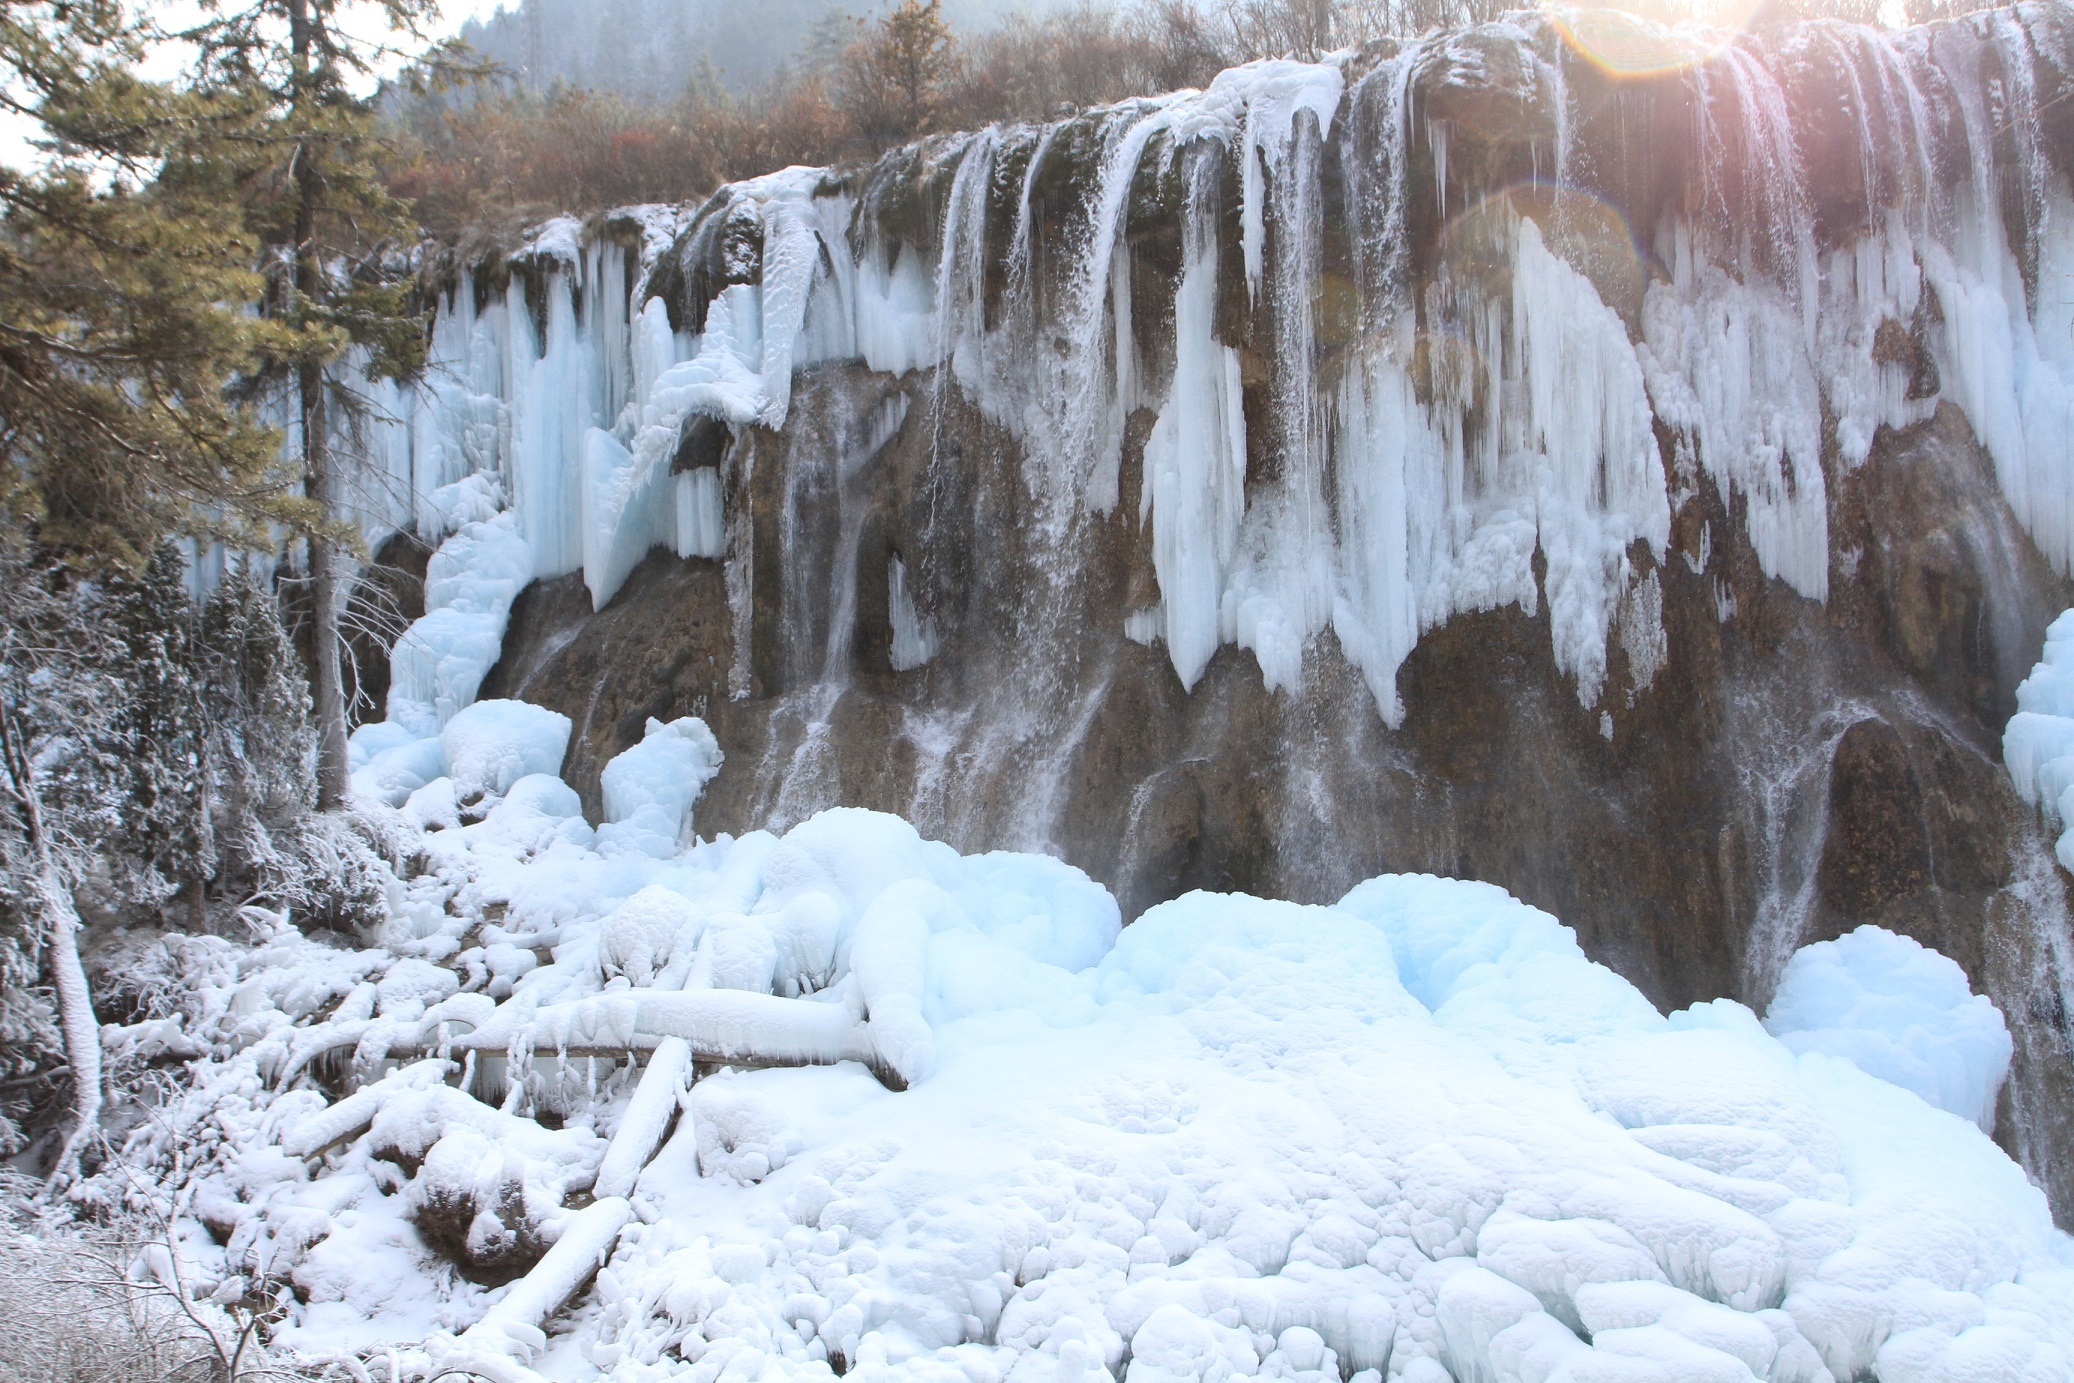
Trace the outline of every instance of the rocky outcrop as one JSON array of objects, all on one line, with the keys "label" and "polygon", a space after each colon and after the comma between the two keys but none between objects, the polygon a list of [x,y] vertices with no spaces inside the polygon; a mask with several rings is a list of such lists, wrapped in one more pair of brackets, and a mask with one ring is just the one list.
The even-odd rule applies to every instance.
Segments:
[{"label": "rocky outcrop", "polygon": [[[1329,635],[1312,650],[1300,689],[1268,692],[1248,655],[1226,647],[1187,693],[1160,651],[1092,627],[1080,647],[1076,739],[1020,744],[989,722],[989,691],[1033,678],[1046,645],[1004,621],[993,634],[959,640],[960,657],[904,673],[891,668],[885,537],[858,549],[849,649],[838,667],[788,683],[782,656],[765,661],[747,698],[729,697],[730,617],[720,564],[653,551],[612,601],[594,614],[578,577],[534,584],[521,599],[486,695],[518,696],[570,714],[576,728],[563,774],[597,812],[597,772],[654,718],[704,715],[729,758],[696,812],[701,833],[783,827],[833,803],[896,811],[963,850],[1044,844],[1112,886],[1129,915],[1195,887],[1327,902],[1376,872],[1427,872],[1492,881],[1571,924],[1587,948],[1667,1008],[1725,995],[1760,1007],[1792,948],[1874,922],[1954,956],[2013,1018],[2020,1045],[2001,1136],[2064,1197],[2074,1191],[2074,1168],[2054,1159],[2074,1097],[2053,936],[2065,917],[2064,874],[2000,764],[1999,735],[2045,626],[2074,596],[2015,525],[1962,415],[1948,408],[1926,423],[1881,437],[1869,462],[1840,488],[1838,527],[1861,539],[1839,555],[1827,604],[1810,601],[1759,572],[1712,493],[1690,501],[1672,558],[1658,569],[1666,647],[1655,681],[1612,715],[1609,738],[1552,665],[1546,619],[1511,608],[1457,617],[1422,640],[1400,676],[1406,720],[1392,731]],[[923,500],[900,455],[925,437],[897,438],[856,483],[891,515]],[[1132,550],[1120,532],[1109,559],[1080,573],[1096,591],[1128,588]],[[784,437],[766,436],[757,470],[774,492],[796,461]],[[783,651],[784,595],[760,589],[758,611]],[[800,382],[806,391],[852,386],[840,369]],[[971,550],[1005,533],[971,532]]]}]

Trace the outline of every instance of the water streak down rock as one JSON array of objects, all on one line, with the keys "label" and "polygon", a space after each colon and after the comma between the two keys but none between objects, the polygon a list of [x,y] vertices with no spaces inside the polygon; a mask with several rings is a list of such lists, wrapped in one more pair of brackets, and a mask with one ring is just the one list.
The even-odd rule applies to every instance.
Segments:
[{"label": "water streak down rock", "polygon": [[502,475],[535,566],[482,695],[538,701],[575,721],[564,775],[596,813],[599,768],[655,719],[704,715],[727,757],[697,811],[701,832],[787,826],[832,803],[893,810],[961,849],[1052,849],[1112,886],[1129,914],[1193,887],[1323,901],[1386,869],[1486,878],[1561,916],[1590,950],[1667,1006],[1727,994],[1762,1007],[1793,947],[1875,921],[1950,953],[2009,1016],[2018,1048],[1997,1134],[2074,1217],[2074,1068],[2068,1067],[2068,882],[1999,763],[1999,734],[2047,623],[2074,592],[2074,9],[2031,3],[1898,33],[1825,22],[1755,29],[1696,63],[1642,77],[1609,74],[1542,16],[1223,75],[1209,90],[918,143],[858,170],[791,170],[725,189],[705,205],[550,224],[510,257],[441,267],[431,382],[383,401],[381,525],[437,529],[435,490],[479,469]]}]

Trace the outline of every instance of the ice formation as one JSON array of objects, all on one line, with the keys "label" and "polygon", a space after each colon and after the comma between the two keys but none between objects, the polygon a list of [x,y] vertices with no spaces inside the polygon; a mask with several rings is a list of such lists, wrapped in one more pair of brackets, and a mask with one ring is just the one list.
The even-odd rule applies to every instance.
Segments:
[{"label": "ice formation", "polygon": [[[1224,73],[1206,91],[1133,102],[1042,128],[1000,127],[896,152],[867,175],[792,169],[726,188],[698,212],[635,207],[591,228],[551,221],[514,254],[501,292],[461,270],[439,305],[428,384],[382,398],[370,522],[450,532],[437,496],[477,471],[502,477],[514,534],[542,578],[579,570],[602,605],[651,546],[748,565],[748,525],[728,519],[744,430],[786,426],[796,370],[849,359],[894,376],[929,369],[1017,437],[1035,524],[1062,544],[1118,503],[1128,415],[1149,409],[1137,518],[1149,526],[1159,601],[1112,615],[1137,640],[1162,640],[1184,685],[1227,643],[1250,649],[1270,687],[1294,683],[1309,645],[1329,627],[1395,723],[1397,670],[1422,633],[1458,612],[1508,605],[1547,611],[1554,658],[1588,708],[1600,701],[1612,646],[1662,642],[1629,624],[1668,542],[1671,516],[1704,477],[1739,514],[1764,572],[1819,600],[1829,589],[1829,476],[1863,462],[1879,428],[1923,420],[1944,400],[1965,410],[2019,519],[2061,570],[2074,558],[2074,303],[2051,287],[2074,273],[2074,199],[2051,157],[2038,74],[2067,71],[2065,19],[2052,4],[2026,4],[1910,31],[1811,23],[1751,34],[1650,87],[1667,118],[1691,123],[1694,186],[1629,226],[1593,189],[1610,168],[1580,168],[1565,27],[1531,16],[1314,64],[1268,62]],[[1436,111],[1451,84],[1516,102],[1535,181],[1521,189],[1467,186],[1460,120]],[[1827,211],[1787,94],[1811,81],[1838,94],[1838,148],[1856,138],[1862,206]],[[904,551],[896,571],[899,667],[920,667],[955,630],[925,622],[930,553]],[[1145,273],[1133,227],[1149,201],[1181,234],[1172,272]],[[1429,196],[1442,218],[1431,262],[1413,265],[1407,227]],[[475,626],[424,630],[430,662],[464,661]],[[1263,359],[1264,379],[1242,379],[1242,344]],[[917,225],[915,197],[941,218]]]},{"label": "ice formation", "polygon": [[2001,1015],[1987,998],[1971,993],[1962,968],[1911,939],[1865,925],[1847,936],[1801,948],[1788,964],[1766,1016],[1766,1028],[1793,1052],[1823,1051],[1850,1059],[1861,1069],[1910,1090],[1937,1107],[1972,1120],[1986,1132],[1994,1129],[1996,1097],[2009,1065],[2013,1044]]},{"label": "ice formation", "polygon": [[[753,527],[739,510],[752,433],[793,425],[800,370],[843,361],[903,379],[826,461],[836,477],[955,393],[1015,439],[1031,528],[1063,552],[1127,500],[1127,426],[1145,423],[1135,522],[1147,526],[1158,598],[1107,614],[1193,685],[1221,646],[1248,648],[1270,685],[1292,685],[1329,629],[1395,724],[1397,671],[1424,632],[1465,610],[1545,610],[1554,660],[1588,708],[1648,684],[1667,658],[1659,578],[1676,512],[1707,482],[1741,515],[1762,570],[1818,600],[1830,581],[1826,466],[1862,463],[1878,429],[1963,407],[2016,513],[2055,565],[2074,557],[2069,304],[2034,285],[2074,274],[2074,198],[2042,150],[2033,68],[2059,40],[2047,5],[1895,34],[1821,23],[1750,37],[1689,72],[1704,194],[1631,228],[1585,199],[1463,184],[1464,131],[1420,103],[1433,73],[1519,72],[1536,177],[1574,181],[1570,67],[1552,26],[1531,17],[1315,64],[1259,63],[1195,91],[1034,127],[931,140],[857,176],[797,168],[725,189],[705,207],[548,223],[494,274],[457,273],[436,317],[428,379],[371,409],[368,523],[437,538],[424,615],[398,645],[387,717],[353,736],[355,792],[408,827],[425,870],[393,891],[385,933],[349,952],[279,929],[253,952],[194,945],[190,1011],[110,1038],[186,1054],[190,1084],[127,1149],[163,1175],[184,1284],[203,1297],[286,1288],[276,1348],[409,1380],[893,1378],[994,1383],[1202,1380],[1965,1380],[2074,1378],[2074,1244],[1986,1133],[2010,1054],[2006,1026],[1947,959],[1869,928],[1798,953],[1764,1019],[1727,1000],[1662,1015],[1552,918],[1485,884],[1378,877],[1325,908],[1197,892],[1121,926],[1116,900],[1076,869],[1040,854],[960,855],[892,816],[833,809],[779,833],[699,840],[692,828],[719,746],[697,718],[660,722],[603,769],[601,825],[558,776],[571,725],[542,707],[476,699],[526,581],[579,572],[601,606],[651,547],[725,562],[745,669]],[[1785,82],[1812,64],[1847,80],[1868,174],[1864,225],[1826,244],[1786,117]],[[2023,792],[2074,826],[2074,690],[2058,690],[2072,611],[2021,694],[2006,757]],[[923,669],[960,635],[930,601],[930,552],[886,558],[892,667]],[[1434,264],[1408,263],[1415,176],[1443,210]],[[1177,234],[1165,285],[1132,225],[1149,200]]]},{"label": "ice formation", "polygon": [[2063,866],[2074,870],[2074,803],[2067,795],[2074,787],[2074,609],[2062,613],[2048,628],[2040,660],[2017,689],[2017,712],[2011,717],[2004,734],[2004,759],[2019,794],[2038,808],[2048,824],[2060,830],[2055,852]]},{"label": "ice formation", "polygon": [[[791,829],[656,851],[613,848],[554,778],[534,774],[420,840],[431,868],[398,891],[377,944],[343,953],[282,928],[256,951],[190,947],[189,1089],[131,1138],[133,1164],[193,1153],[168,1173],[181,1279],[198,1298],[272,1282],[287,1289],[272,1349],[425,1379],[456,1370],[503,1382],[859,1376],[953,1381],[1155,1379],[1973,1380],[2074,1378],[2074,1241],[2052,1227],[2044,1197],[1974,1123],[2008,1059],[2000,1018],[1947,960],[1873,928],[1801,952],[1766,1020],[1725,999],[1667,1015],[1580,950],[1568,927],[1491,886],[1415,875],[1374,878],[1329,908],[1198,892],[1154,908],[1125,930],[1108,893],[1057,859],[1004,853],[962,857],[894,817],[838,808]],[[698,745],[699,735],[660,726],[647,743]]]}]

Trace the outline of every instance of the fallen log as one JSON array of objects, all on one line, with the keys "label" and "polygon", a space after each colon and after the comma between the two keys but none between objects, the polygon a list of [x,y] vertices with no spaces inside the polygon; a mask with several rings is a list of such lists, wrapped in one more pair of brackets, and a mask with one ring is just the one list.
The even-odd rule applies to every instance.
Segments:
[{"label": "fallen log", "polygon": [[628,1201],[621,1197],[606,1197],[577,1212],[542,1258],[475,1324],[460,1336],[458,1343],[464,1351],[486,1351],[521,1359],[546,1343],[542,1325],[587,1283],[610,1254],[620,1232],[634,1214]]},{"label": "fallen log", "polygon": [[692,1075],[691,1049],[681,1037],[662,1038],[651,1057],[625,1113],[599,1165],[592,1191],[596,1197],[631,1196],[638,1176],[660,1144],[678,1105],[679,1097]]}]

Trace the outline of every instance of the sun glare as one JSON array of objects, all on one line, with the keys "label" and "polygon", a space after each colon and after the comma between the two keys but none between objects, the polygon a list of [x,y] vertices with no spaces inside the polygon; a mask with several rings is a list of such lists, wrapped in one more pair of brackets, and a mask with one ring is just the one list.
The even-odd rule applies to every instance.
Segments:
[{"label": "sun glare", "polygon": [[1544,9],[1572,49],[1598,67],[1615,76],[1649,76],[1702,64],[1733,44],[1759,8],[1761,0],[1684,0],[1674,5],[1655,0],[1642,0],[1626,8],[1579,8],[1550,4]]}]

